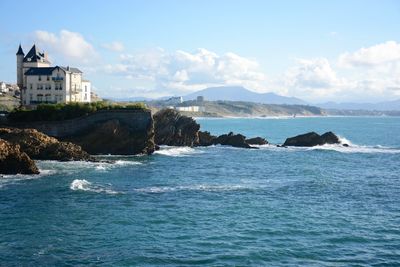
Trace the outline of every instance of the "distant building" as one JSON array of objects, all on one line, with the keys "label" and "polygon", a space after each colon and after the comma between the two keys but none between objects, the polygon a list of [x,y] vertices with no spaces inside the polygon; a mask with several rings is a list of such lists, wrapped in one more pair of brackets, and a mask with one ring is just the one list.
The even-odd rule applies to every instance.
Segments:
[{"label": "distant building", "polygon": [[166,103],[164,104],[170,105],[174,105],[179,104],[183,102],[183,97],[179,96],[181,97],[172,97],[164,101]]},{"label": "distant building", "polygon": [[29,52],[25,55],[20,44],[16,54],[17,60],[17,84],[21,91],[21,101],[22,105],[34,105],[42,103],[59,103],[82,102],[91,102],[91,86],[89,81],[83,80],[81,71],[77,68],[57,66],[52,66],[45,52],[40,53],[34,44]]},{"label": "distant building", "polygon": [[197,100],[196,98],[197,102],[203,102],[204,100],[204,96],[197,96]]},{"label": "distant building", "polygon": [[194,112],[204,112],[205,110],[205,108],[200,106],[187,106],[185,107],[176,107],[175,109],[179,111]]},{"label": "distant building", "polygon": [[7,87],[5,82],[0,82],[0,92],[5,93],[9,91]]}]

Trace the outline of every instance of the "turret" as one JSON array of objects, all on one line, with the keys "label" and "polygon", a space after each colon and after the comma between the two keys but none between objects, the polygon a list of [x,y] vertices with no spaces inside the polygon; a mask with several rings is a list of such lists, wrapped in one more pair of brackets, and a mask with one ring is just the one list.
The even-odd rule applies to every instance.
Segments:
[{"label": "turret", "polygon": [[23,84],[23,60],[25,55],[22,49],[22,48],[20,44],[17,53],[16,52],[17,63],[16,68],[17,66],[17,83],[18,87],[21,89],[22,92]]}]

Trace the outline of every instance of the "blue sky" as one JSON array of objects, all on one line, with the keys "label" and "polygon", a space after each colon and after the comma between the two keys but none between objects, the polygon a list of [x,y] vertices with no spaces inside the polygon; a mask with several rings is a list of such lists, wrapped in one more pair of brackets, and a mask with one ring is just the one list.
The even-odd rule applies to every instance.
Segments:
[{"label": "blue sky", "polygon": [[77,66],[83,70],[101,96],[119,96],[117,97],[181,95],[209,86],[230,85],[241,85],[255,91],[275,93],[299,97],[312,102],[329,101],[368,101],[391,100],[400,98],[400,1],[184,1],[117,1],[107,4],[97,1],[72,1],[58,5],[51,1],[42,1],[38,4],[31,1],[13,1],[1,0],[0,5],[2,12],[0,19],[0,80],[15,82],[15,52],[20,41],[26,53],[33,42],[48,52],[54,64]]}]

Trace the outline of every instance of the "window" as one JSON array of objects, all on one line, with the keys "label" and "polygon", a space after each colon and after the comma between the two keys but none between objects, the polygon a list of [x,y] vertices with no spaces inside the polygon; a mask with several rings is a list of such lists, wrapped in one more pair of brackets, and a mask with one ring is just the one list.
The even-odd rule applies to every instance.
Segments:
[{"label": "window", "polygon": [[33,101],[33,94],[30,94],[30,101]]},{"label": "window", "polygon": [[33,87],[33,84],[30,84],[30,88],[32,91]]},{"label": "window", "polygon": [[41,76],[39,74],[38,79],[40,82],[41,80]]},{"label": "window", "polygon": [[85,100],[87,100],[87,94],[85,94],[84,99]]},{"label": "window", "polygon": [[85,92],[87,92],[87,85],[85,85]]},{"label": "window", "polygon": [[43,102],[43,95],[42,94],[38,94],[37,97],[37,101],[39,102]]},{"label": "window", "polygon": [[50,76],[47,76],[47,81],[51,80],[50,79]]},{"label": "window", "polygon": [[51,90],[51,84],[46,84],[45,89],[47,90]]}]

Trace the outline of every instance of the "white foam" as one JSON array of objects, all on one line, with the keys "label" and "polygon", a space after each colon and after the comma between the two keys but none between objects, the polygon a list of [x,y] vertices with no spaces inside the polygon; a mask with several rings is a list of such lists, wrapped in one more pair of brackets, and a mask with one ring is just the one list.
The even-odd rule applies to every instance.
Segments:
[{"label": "white foam", "polygon": [[143,164],[143,163],[135,161],[120,160],[116,160],[114,164],[122,166],[120,165],[139,165]]},{"label": "white foam", "polygon": [[307,150],[331,150],[343,153],[361,153],[372,154],[377,153],[392,154],[396,154],[400,153],[400,149],[391,148],[379,146],[361,146],[352,144],[347,147],[344,146],[340,144],[336,144],[332,145],[326,144],[326,145],[311,147],[312,148],[307,148]]},{"label": "white foam", "polygon": [[90,182],[84,179],[74,179],[70,185],[70,189],[74,191],[85,191],[98,193],[115,194],[121,194],[121,192],[113,191],[115,190],[110,189],[103,185],[93,184]]},{"label": "white foam", "polygon": [[201,151],[197,149],[195,149],[188,147],[178,147],[170,146],[172,147],[167,146],[164,146],[160,147],[160,150],[154,152],[154,154],[157,154],[166,156],[179,157],[183,157],[198,153],[201,153]]},{"label": "white foam", "polygon": [[151,193],[162,193],[178,191],[203,191],[212,192],[229,191],[242,190],[251,189],[250,187],[246,187],[242,185],[216,185],[198,184],[200,185],[180,186],[159,186],[140,188],[134,190],[138,192]]},{"label": "white foam", "polygon": [[[297,147],[293,146],[283,147],[278,147],[275,145],[268,144],[266,145],[254,145],[252,146],[257,147],[261,150],[267,150],[281,152],[294,152],[303,151],[324,150],[329,150],[336,151],[342,153],[366,153],[370,154],[377,153],[396,154],[400,153],[400,149],[396,148],[387,147],[379,145],[373,146],[366,146],[353,144],[351,141],[343,137],[339,137],[340,144],[327,144],[319,146],[309,147]],[[349,146],[342,146],[346,144]]]}]

